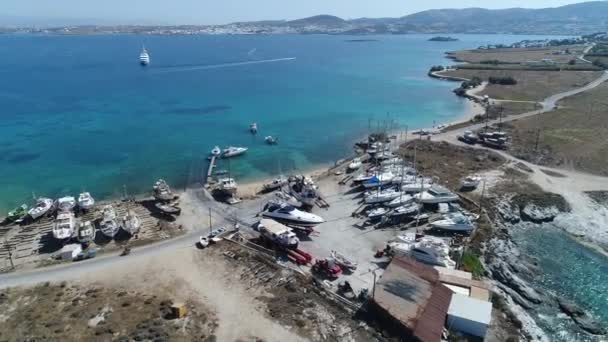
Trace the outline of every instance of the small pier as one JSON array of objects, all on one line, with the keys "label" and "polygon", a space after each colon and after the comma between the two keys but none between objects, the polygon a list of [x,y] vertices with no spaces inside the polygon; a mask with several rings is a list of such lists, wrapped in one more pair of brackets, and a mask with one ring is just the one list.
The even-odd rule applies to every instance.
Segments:
[{"label": "small pier", "polygon": [[205,180],[205,184],[208,184],[214,170],[217,156],[213,155],[212,155],[209,160],[209,164]]}]

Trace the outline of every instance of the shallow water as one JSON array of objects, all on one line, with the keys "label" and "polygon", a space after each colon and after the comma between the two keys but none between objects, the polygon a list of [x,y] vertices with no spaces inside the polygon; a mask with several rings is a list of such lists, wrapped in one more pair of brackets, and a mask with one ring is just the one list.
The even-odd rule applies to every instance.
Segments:
[{"label": "shallow water", "polygon": [[[361,43],[346,42],[350,37],[317,35],[245,36],[145,36],[121,35],[75,36],[2,35],[0,39],[0,203],[0,211],[30,200],[32,193],[53,197],[86,189],[99,199],[120,194],[124,183],[132,194],[148,191],[154,180],[162,176],[177,187],[201,179],[203,159],[214,145],[244,145],[250,148],[247,155],[234,160],[229,167],[239,181],[316,165],[337,160],[351,151],[351,142],[368,131],[370,120],[394,120],[399,127],[420,127],[453,120],[461,116],[466,104],[450,92],[457,84],[428,78],[425,74],[431,65],[450,63],[442,56],[445,51],[491,43],[507,43],[535,37],[524,36],[462,35],[459,42],[439,43],[427,41],[427,35],[378,36],[376,41]],[[144,69],[136,63],[143,41],[151,54],[151,64]],[[277,136],[280,142],[278,146],[265,146],[263,139],[266,135]],[[255,120],[261,129],[256,138],[248,133],[248,124]]]}]

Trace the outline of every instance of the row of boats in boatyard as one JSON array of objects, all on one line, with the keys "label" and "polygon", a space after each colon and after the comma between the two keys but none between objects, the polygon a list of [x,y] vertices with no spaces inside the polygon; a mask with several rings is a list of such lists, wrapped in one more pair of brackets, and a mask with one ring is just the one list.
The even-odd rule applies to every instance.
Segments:
[{"label": "row of boats in boatyard", "polygon": [[126,232],[131,235],[137,234],[141,226],[141,221],[135,212],[129,209],[124,217],[119,218],[113,206],[111,205],[105,205],[102,210],[102,218],[99,224],[100,231],[109,238],[113,238],[120,230],[121,228]]},{"label": "row of boats in boatyard", "polygon": [[7,219],[12,222],[20,222],[27,217],[35,220],[50,213],[54,213],[56,210],[60,212],[68,212],[77,208],[80,210],[87,210],[91,209],[95,202],[93,197],[87,192],[82,192],[78,198],[78,202],[73,196],[68,196],[60,198],[55,201],[49,198],[41,197],[37,199],[35,204],[31,209],[25,204],[23,204],[8,213]]}]

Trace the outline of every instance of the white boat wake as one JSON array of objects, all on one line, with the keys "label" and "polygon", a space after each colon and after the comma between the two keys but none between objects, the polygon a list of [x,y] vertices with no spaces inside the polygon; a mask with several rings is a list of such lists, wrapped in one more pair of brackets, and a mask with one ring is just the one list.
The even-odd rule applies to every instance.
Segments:
[{"label": "white boat wake", "polygon": [[232,67],[248,65],[256,64],[260,64],[282,62],[296,60],[296,57],[287,57],[285,58],[267,59],[263,60],[249,61],[236,62],[216,64],[210,65],[188,66],[182,67],[168,67],[160,69],[154,70],[155,73],[164,73],[179,72],[203,70]]}]

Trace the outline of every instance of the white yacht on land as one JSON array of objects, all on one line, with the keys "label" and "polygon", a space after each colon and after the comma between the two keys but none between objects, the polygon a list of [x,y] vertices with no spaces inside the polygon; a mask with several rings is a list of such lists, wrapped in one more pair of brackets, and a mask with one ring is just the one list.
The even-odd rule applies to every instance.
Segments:
[{"label": "white yacht on land", "polygon": [[230,194],[234,194],[236,193],[238,188],[238,184],[236,182],[233,178],[223,178],[218,180],[220,188],[223,191]]},{"label": "white yacht on land", "polygon": [[294,198],[303,204],[313,207],[319,195],[317,191],[317,187],[312,180],[308,177],[301,176],[296,179],[290,186],[291,194]]},{"label": "white yacht on land", "polygon": [[458,201],[459,199],[458,195],[455,194],[445,188],[440,186],[435,185],[427,190],[415,196],[421,203],[430,204],[446,203],[451,202]]},{"label": "white yacht on land", "polygon": [[150,57],[148,52],[144,46],[141,53],[140,52],[139,60],[141,65],[143,66],[147,66],[150,62]]},{"label": "white yacht on land", "polygon": [[88,210],[90,209],[94,206],[95,202],[94,198],[93,198],[89,192],[83,192],[79,194],[78,201],[78,205],[80,209],[84,210]]},{"label": "white yacht on land", "polygon": [[386,189],[386,190],[371,192],[366,194],[364,201],[367,204],[374,204],[387,202],[393,200],[401,195],[401,193],[396,191],[393,189]]},{"label": "white yacht on land", "polygon": [[248,148],[244,147],[236,147],[230,146],[223,150],[223,156],[224,158],[228,158],[238,156],[244,154],[246,151],[247,153]]},{"label": "white yacht on land", "polygon": [[110,238],[112,238],[116,235],[120,228],[116,213],[114,209],[111,205],[106,205],[103,209],[103,215],[102,219],[100,223],[100,229],[103,234]]},{"label": "white yacht on land", "polygon": [[75,218],[73,213],[69,211],[64,211],[59,213],[56,219],[55,225],[52,231],[54,238],[60,240],[66,240],[72,237],[75,227]]},{"label": "white yacht on land", "polygon": [[57,201],[57,209],[61,212],[68,212],[73,210],[76,205],[76,199],[72,196],[68,196],[60,198]]},{"label": "white yacht on land", "polygon": [[474,229],[474,224],[471,219],[471,218],[461,213],[450,213],[452,214],[447,214],[441,219],[430,223],[433,228],[447,231],[464,232],[468,232]]},{"label": "white yacht on land", "polygon": [[449,256],[449,247],[445,240],[432,237],[424,237],[416,239],[415,234],[407,234],[398,237],[393,241],[388,244],[392,251],[392,255],[402,255],[411,257],[423,263],[451,268],[455,268],[455,263]]},{"label": "white yacht on land", "polygon": [[264,190],[266,191],[270,191],[275,190],[280,188],[284,185],[288,183],[288,179],[281,175],[280,176],[274,179],[270,182],[263,185]]},{"label": "white yacht on land", "polygon": [[172,191],[170,187],[166,182],[166,181],[162,179],[158,179],[153,186],[154,196],[157,200],[164,201],[168,201],[172,200],[176,198],[176,196]]},{"label": "white yacht on land", "polygon": [[425,191],[430,189],[433,185],[433,180],[429,178],[424,178],[419,177],[412,179],[408,182],[402,183],[400,187],[402,191],[407,192],[416,193]]},{"label": "white yacht on land", "polygon": [[289,225],[289,224],[304,227],[313,227],[326,221],[319,216],[307,212],[301,211],[290,205],[285,203],[281,204],[270,202],[264,208],[263,217],[272,219],[281,223]]},{"label": "white yacht on land", "polygon": [[394,208],[413,202],[414,198],[410,195],[403,192],[401,192],[398,197],[385,204],[387,207]]},{"label": "white yacht on land", "polygon": [[350,171],[354,171],[358,169],[362,166],[362,162],[360,158],[356,157],[358,158],[354,158],[350,164],[348,166],[348,170]]},{"label": "white yacht on land", "polygon": [[33,219],[35,220],[49,212],[53,206],[54,203],[52,199],[46,198],[38,198],[36,202],[36,205],[28,211],[29,216]]},{"label": "white yacht on land", "polygon": [[365,188],[369,188],[381,186],[385,185],[390,184],[395,177],[393,173],[389,172],[385,172],[376,176],[374,176],[370,179],[362,183]]},{"label": "white yacht on land", "polygon": [[96,231],[94,227],[91,223],[90,221],[85,221],[80,223],[78,230],[77,238],[80,243],[89,243],[95,239],[95,235]]},{"label": "white yacht on land", "polygon": [[131,235],[132,235],[136,234],[139,230],[141,225],[141,222],[139,218],[136,213],[132,210],[128,210],[126,216],[123,217],[123,223],[122,227],[125,231]]},{"label": "white yacht on land", "polygon": [[473,189],[477,187],[480,183],[482,181],[482,177],[479,175],[471,175],[464,178],[461,183],[461,187],[464,189]]}]

